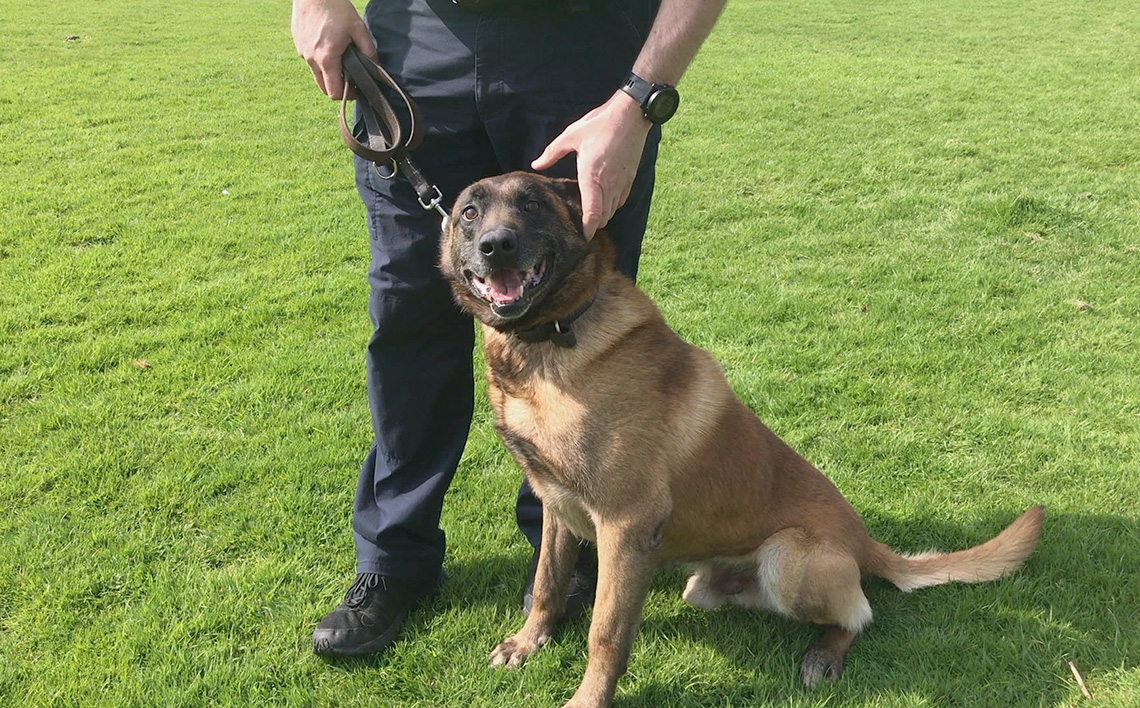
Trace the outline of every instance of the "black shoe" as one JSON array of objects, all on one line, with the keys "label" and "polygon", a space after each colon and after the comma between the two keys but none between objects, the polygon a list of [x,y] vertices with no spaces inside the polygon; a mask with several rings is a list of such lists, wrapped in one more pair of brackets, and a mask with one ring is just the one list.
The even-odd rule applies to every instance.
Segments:
[{"label": "black shoe", "polygon": [[336,657],[365,655],[381,651],[393,643],[409,613],[420,601],[434,594],[438,589],[439,581],[427,585],[423,582],[382,576],[377,574],[363,573],[357,576],[341,604],[321,620],[312,636],[314,653],[325,656]]},{"label": "black shoe", "polygon": [[[580,550],[578,559],[568,587],[566,607],[562,619],[574,619],[581,615],[586,607],[593,605],[597,578],[597,561],[596,550],[593,545],[584,545]],[[522,600],[523,615],[528,617],[533,605],[533,590],[539,555],[539,550],[535,549],[532,556],[524,588]]]}]

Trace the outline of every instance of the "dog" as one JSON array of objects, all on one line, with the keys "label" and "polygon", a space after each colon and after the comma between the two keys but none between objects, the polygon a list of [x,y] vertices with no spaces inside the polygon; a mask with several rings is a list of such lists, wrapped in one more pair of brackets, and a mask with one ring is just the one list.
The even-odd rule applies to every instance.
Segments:
[{"label": "dog", "polygon": [[459,306],[482,323],[491,403],[497,431],[543,504],[544,521],[532,610],[519,632],[495,646],[490,664],[515,668],[548,640],[562,612],[581,539],[596,543],[599,569],[584,678],[567,707],[608,706],[627,663],[653,570],[661,563],[679,563],[693,569],[682,596],[692,605],[710,609],[726,603],[767,610],[822,626],[822,633],[802,658],[800,677],[806,688],[839,677],[852,640],[873,618],[860,584],[864,576],[881,576],[904,591],[954,581],[971,583],[994,580],[1017,569],[1037,545],[1044,513],[1040,505],[1025,511],[995,538],[965,551],[904,556],[871,539],[856,511],[827,478],[768,429],[732,392],[719,366],[708,353],[683,341],[669,328],[654,304],[614,267],[614,246],[602,229],[590,240],[583,233],[578,183],[518,172],[478,181],[459,194],[441,239],[440,268]]}]

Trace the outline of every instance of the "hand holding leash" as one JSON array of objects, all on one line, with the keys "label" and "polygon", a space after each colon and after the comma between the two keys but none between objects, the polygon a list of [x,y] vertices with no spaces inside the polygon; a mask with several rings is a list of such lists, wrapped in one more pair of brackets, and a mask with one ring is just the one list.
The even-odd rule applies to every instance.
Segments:
[{"label": "hand holding leash", "polygon": [[[296,49],[310,67],[315,81],[322,92],[333,99],[340,100],[345,96],[346,88],[342,75],[341,56],[350,44],[354,44],[372,59],[378,56],[371,34],[349,0],[294,0],[292,12],[291,29]],[[349,88],[348,99],[354,98]]]},{"label": "hand holding leash", "polygon": [[[428,180],[411,158],[410,153],[422,143],[424,136],[424,124],[420,110],[413,100],[381,66],[354,45],[349,44],[341,59],[344,71],[344,83],[357,95],[358,113],[364,122],[365,134],[357,136],[347,121],[348,90],[342,97],[339,119],[340,131],[345,144],[356,154],[372,162],[377,175],[384,179],[393,179],[401,172],[414,189],[421,207],[427,211],[435,211],[440,215],[443,228],[447,227],[449,217],[442,205],[443,196],[439,188]],[[382,91],[381,86],[390,90],[406,110],[406,120],[402,119]]]}]

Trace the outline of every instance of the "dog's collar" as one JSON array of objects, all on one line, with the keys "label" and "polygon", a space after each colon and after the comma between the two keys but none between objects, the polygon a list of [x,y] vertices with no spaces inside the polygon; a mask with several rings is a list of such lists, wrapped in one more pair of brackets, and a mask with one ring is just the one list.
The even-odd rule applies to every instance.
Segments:
[{"label": "dog's collar", "polygon": [[528,329],[514,331],[514,335],[523,342],[530,343],[536,343],[550,341],[559,347],[568,348],[575,346],[577,341],[573,328],[573,323],[583,315],[592,305],[595,300],[591,299],[567,317],[562,319],[544,323]]}]

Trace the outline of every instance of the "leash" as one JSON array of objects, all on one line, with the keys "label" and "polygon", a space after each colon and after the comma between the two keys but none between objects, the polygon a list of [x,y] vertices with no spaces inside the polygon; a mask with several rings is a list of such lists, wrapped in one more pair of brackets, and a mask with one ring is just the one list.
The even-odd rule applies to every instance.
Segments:
[{"label": "leash", "polygon": [[[412,160],[409,153],[423,143],[424,129],[422,114],[412,99],[380,65],[362,52],[354,45],[350,44],[341,58],[345,83],[355,89],[358,109],[364,121],[367,133],[367,143],[361,142],[350,128],[347,120],[348,90],[342,98],[339,117],[340,132],[345,144],[357,155],[372,162],[375,173],[383,179],[390,180],[402,173],[414,189],[421,207],[426,211],[436,211],[440,216],[445,229],[449,219],[448,213],[442,206],[442,192],[429,180]],[[408,111],[407,129],[395,109],[380,89],[381,84],[392,90]]]}]

